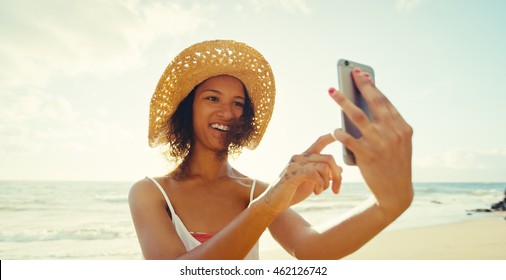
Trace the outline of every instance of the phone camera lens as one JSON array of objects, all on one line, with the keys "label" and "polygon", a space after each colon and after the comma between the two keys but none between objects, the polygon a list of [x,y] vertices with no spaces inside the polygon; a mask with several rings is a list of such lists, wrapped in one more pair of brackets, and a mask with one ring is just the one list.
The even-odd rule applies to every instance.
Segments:
[{"label": "phone camera lens", "polygon": [[347,60],[344,61],[345,66],[349,66],[349,61]]}]

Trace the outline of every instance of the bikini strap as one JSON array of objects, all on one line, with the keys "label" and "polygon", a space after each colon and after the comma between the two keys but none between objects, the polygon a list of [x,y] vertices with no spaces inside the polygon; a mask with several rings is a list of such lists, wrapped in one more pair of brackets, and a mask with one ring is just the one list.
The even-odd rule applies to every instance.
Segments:
[{"label": "bikini strap", "polygon": [[158,188],[161,192],[164,197],[169,208],[173,216],[175,213],[170,201],[166,193],[162,187],[159,183],[159,182],[154,179],[155,178],[149,177],[145,177],[148,179],[152,181]]},{"label": "bikini strap", "polygon": [[256,180],[254,178],[253,180],[250,192],[250,201],[249,203],[250,205],[253,200],[254,198],[254,193],[256,184]]}]

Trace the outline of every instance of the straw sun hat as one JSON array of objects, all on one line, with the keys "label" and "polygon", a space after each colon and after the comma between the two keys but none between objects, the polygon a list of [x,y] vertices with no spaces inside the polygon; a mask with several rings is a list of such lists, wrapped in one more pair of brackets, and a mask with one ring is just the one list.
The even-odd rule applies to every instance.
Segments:
[{"label": "straw sun hat", "polygon": [[183,99],[199,84],[212,77],[222,75],[230,75],[240,80],[246,88],[253,105],[254,114],[253,123],[254,132],[251,141],[246,145],[250,149],[255,149],[261,140],[271,118],[275,99],[275,83],[273,74],[269,64],[259,52],[246,44],[230,40],[206,41],[192,45],[175,57],[165,70],[159,81],[150,103],[149,128],[148,140],[151,147],[167,144],[168,142],[165,134],[167,130],[167,123]]}]

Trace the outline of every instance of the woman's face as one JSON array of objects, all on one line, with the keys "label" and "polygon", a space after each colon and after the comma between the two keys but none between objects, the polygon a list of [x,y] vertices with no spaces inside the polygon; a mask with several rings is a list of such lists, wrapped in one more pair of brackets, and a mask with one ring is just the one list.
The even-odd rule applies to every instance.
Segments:
[{"label": "woman's face", "polygon": [[195,97],[193,105],[193,121],[195,141],[210,149],[217,151],[222,151],[227,150],[229,143],[225,143],[226,136],[230,129],[233,123],[239,119],[243,113],[245,101],[245,94],[243,85],[241,81],[231,76],[222,75],[210,78],[198,86],[195,92]]}]

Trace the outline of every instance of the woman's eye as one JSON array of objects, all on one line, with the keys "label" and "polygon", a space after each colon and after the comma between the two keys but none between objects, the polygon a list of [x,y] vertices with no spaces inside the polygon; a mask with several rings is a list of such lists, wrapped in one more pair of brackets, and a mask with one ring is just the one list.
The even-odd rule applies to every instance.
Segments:
[{"label": "woman's eye", "polygon": [[238,107],[242,107],[240,108],[244,107],[244,104],[240,102],[234,102],[234,105]]},{"label": "woman's eye", "polygon": [[211,97],[207,97],[208,100],[214,102],[218,101],[218,98],[213,96],[209,96]]}]

